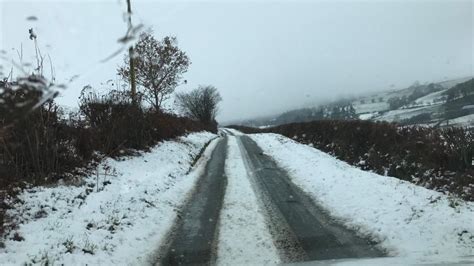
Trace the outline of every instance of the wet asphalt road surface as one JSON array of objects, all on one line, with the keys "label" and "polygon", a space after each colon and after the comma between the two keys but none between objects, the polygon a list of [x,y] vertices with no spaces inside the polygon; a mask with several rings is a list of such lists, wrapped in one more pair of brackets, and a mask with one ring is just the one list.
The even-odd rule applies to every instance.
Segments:
[{"label": "wet asphalt road surface", "polygon": [[[273,159],[263,153],[256,143],[246,135],[236,137],[255,192],[266,211],[265,216],[275,244],[279,251],[283,262],[290,262],[347,258],[374,257],[384,256],[384,252],[376,248],[374,243],[367,239],[358,236],[353,232],[342,226],[298,187],[294,185],[285,170],[278,167]],[[216,259],[217,231],[217,225],[227,182],[225,174],[225,163],[228,137],[221,137],[213,152],[206,166],[205,174],[198,181],[197,185],[182,210],[180,216],[170,233],[165,246],[161,247],[161,253],[158,264],[163,265],[205,265],[214,264]],[[222,131],[232,136],[230,132]]]},{"label": "wet asphalt road surface", "polygon": [[191,195],[187,203],[181,211],[181,218],[178,218],[176,225],[169,237],[168,245],[162,248],[164,253],[159,260],[159,265],[201,265],[212,264],[215,259],[215,247],[217,236],[217,225],[225,191],[227,181],[224,170],[227,146],[227,136],[220,139],[213,152],[206,166],[205,173],[200,179],[194,191]]},{"label": "wet asphalt road surface", "polygon": [[373,246],[376,246],[371,240],[359,237],[353,232],[342,226],[329,216],[327,212],[315,203],[311,198],[292,182],[286,171],[278,167],[272,158],[264,154],[255,142],[247,136],[239,136],[241,151],[259,196],[268,211],[267,220],[274,229],[273,236],[282,256],[283,261],[287,262],[346,258],[377,257],[384,256],[383,252]]}]

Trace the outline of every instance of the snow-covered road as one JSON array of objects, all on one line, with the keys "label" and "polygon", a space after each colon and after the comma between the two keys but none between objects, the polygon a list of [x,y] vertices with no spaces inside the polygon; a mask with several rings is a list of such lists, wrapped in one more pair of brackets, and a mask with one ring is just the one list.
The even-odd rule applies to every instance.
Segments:
[{"label": "snow-covered road", "polygon": [[[101,265],[122,264],[145,265],[153,263],[166,264],[178,261],[189,263],[206,261],[220,265],[257,265],[299,261],[338,258],[351,258],[320,262],[354,265],[437,263],[472,263],[474,254],[474,204],[450,197],[394,178],[361,171],[318,150],[275,134],[244,135],[236,130],[226,129],[220,138],[212,141],[192,171],[187,171],[202,146],[216,135],[205,133],[192,134],[177,141],[163,142],[149,153],[120,162],[111,160],[107,163],[117,170],[117,177],[108,177],[109,184],[96,191],[94,175],[87,179],[85,185],[77,187],[65,186],[50,188],[38,188],[22,193],[11,214],[16,215],[19,226],[17,232],[24,241],[7,240],[5,249],[0,249],[0,264],[42,263],[46,261],[55,263]],[[385,258],[350,259],[360,257],[376,257],[388,254]]]},{"label": "snow-covered road", "polygon": [[218,255],[217,265],[247,265],[256,264],[261,265],[272,264],[276,264],[280,262],[279,253],[272,240],[272,236],[267,226],[265,219],[265,208],[259,203],[257,195],[254,192],[249,174],[242,158],[242,154],[238,144],[238,140],[234,137],[230,137],[228,141],[228,149],[225,172],[228,180],[224,202],[220,217],[218,247],[217,253]]},{"label": "snow-covered road", "polygon": [[[81,265],[146,265],[152,262],[157,248],[165,238],[167,231],[171,228],[188,193],[193,188],[198,177],[202,175],[207,161],[217,142],[212,141],[193,170],[187,174],[194,159],[207,142],[217,136],[209,133],[194,133],[174,140],[162,142],[149,152],[136,157],[127,158],[122,161],[108,160],[102,165],[107,165],[116,171],[116,176],[105,176],[103,167],[99,168],[99,186],[97,190],[96,174],[87,177],[84,184],[79,186],[36,187],[22,193],[9,214],[15,217],[18,228],[7,236],[4,249],[0,249],[0,265],[48,264]],[[16,232],[23,240],[17,242],[13,238]]]},{"label": "snow-covered road", "polygon": [[256,134],[250,136],[256,142],[266,155],[271,156],[279,166],[287,170],[293,182],[343,224],[361,235],[369,236],[380,243],[380,246],[386,249],[392,257],[387,263],[395,262],[404,264],[425,263],[455,263],[465,261],[473,262],[474,250],[474,203],[464,201],[391,177],[383,176],[360,170],[312,147],[300,144],[288,138],[275,134]]},{"label": "snow-covered road", "polygon": [[181,215],[175,222],[175,226],[170,230],[170,234],[164,242],[160,250],[157,260],[161,265],[204,265],[215,261],[215,257],[217,225],[221,209],[227,181],[224,171],[226,155],[227,144],[227,138],[221,138],[216,145],[206,165],[204,173],[202,174],[184,206],[180,210]]},{"label": "snow-covered road", "polygon": [[386,255],[370,238],[365,238],[358,236],[353,232],[343,227],[322,208],[297,186],[292,182],[287,172],[276,164],[271,156],[265,155],[256,143],[247,136],[239,136],[238,140],[242,151],[242,156],[248,167],[248,171],[253,178],[255,185],[255,193],[260,196],[267,211],[268,223],[273,231],[273,236],[281,254],[282,259],[286,262],[368,257],[378,257]]}]

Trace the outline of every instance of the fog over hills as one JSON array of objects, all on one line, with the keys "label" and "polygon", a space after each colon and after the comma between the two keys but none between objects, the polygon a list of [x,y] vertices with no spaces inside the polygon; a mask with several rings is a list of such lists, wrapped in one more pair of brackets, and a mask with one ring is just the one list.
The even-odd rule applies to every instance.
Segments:
[{"label": "fog over hills", "polygon": [[[153,29],[157,37],[176,36],[180,46],[191,58],[192,64],[184,77],[188,82],[178,86],[177,91],[189,91],[200,85],[215,85],[219,90],[223,99],[217,121],[223,122],[272,114],[335,100],[339,97],[357,96],[370,92],[406,88],[417,79],[421,84],[472,75],[472,54],[474,39],[472,32],[472,1],[410,1],[406,0],[386,1],[207,1],[134,0],[133,4],[134,24]],[[126,10],[125,1],[110,0],[92,1],[3,1],[0,6],[1,20],[0,46],[7,58],[18,58],[16,50],[23,44],[25,61],[35,60],[34,46],[28,35],[28,28],[35,28],[41,52],[51,55],[57,83],[67,83],[68,87],[57,100],[61,104],[75,107],[82,88],[88,84],[99,90],[109,80],[116,81],[116,68],[124,62],[122,54],[105,62],[101,61],[122,47],[118,40],[124,36],[126,27],[122,14]],[[38,20],[26,20],[33,14]],[[5,65],[4,72],[8,73],[10,67]],[[46,71],[49,76],[49,64]]]},{"label": "fog over hills", "polygon": [[264,127],[295,122],[304,122],[325,119],[356,119],[395,122],[402,124],[415,124],[431,126],[443,126],[452,125],[474,127],[474,80],[472,76],[463,78],[446,80],[439,82],[421,84],[417,81],[409,87],[399,90],[393,90],[367,94],[359,96],[294,109],[270,116],[257,117],[253,119],[228,122],[238,124],[249,126]]}]

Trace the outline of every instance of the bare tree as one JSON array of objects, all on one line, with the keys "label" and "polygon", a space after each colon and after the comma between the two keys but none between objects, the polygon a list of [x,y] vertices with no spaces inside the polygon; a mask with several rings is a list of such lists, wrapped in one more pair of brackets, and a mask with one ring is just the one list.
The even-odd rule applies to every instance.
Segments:
[{"label": "bare tree", "polygon": [[[151,33],[142,33],[137,43],[134,48],[134,54],[133,58],[135,73],[136,83],[143,88],[144,99],[148,101],[156,110],[159,110],[163,101],[172,93],[181,80],[182,76],[187,70],[190,64],[190,61],[186,53],[180,50],[177,45],[177,41],[175,37],[166,37],[161,40],[155,39]],[[118,73],[126,82],[130,82],[130,57],[126,56],[124,60],[126,64],[118,69]]]},{"label": "bare tree", "polygon": [[218,104],[222,99],[217,89],[213,86],[201,86],[188,93],[180,93],[176,95],[177,103],[183,113],[187,116],[193,119],[198,120],[205,124],[210,125],[215,123],[215,117],[217,113],[218,109]]}]

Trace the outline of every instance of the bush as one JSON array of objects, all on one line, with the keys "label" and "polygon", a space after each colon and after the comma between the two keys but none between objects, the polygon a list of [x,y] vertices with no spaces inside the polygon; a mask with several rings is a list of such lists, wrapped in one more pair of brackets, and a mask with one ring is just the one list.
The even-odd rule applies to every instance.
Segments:
[{"label": "bush", "polygon": [[40,183],[47,182],[56,178],[60,175],[82,164],[81,158],[77,158],[73,144],[69,136],[71,128],[61,120],[62,111],[52,100],[48,100],[37,108],[33,108],[42,100],[43,94],[42,87],[34,86],[40,81],[33,76],[26,81],[15,84],[3,83],[1,90],[0,119],[0,126],[2,130],[0,138],[0,174],[2,187],[16,180],[24,180],[34,183]]},{"label": "bush", "polygon": [[[80,113],[79,117],[84,117],[82,123],[86,129],[82,134],[88,136],[78,144],[78,150],[82,147],[93,147],[98,151],[106,155],[115,156],[121,155],[131,149],[138,150],[142,150],[146,149],[160,141],[176,137],[189,132],[206,130],[211,131],[217,130],[186,118],[178,117],[174,115],[164,113],[155,109],[144,110],[141,106],[133,104],[130,97],[127,92],[113,90],[106,94],[101,96],[94,92],[92,88],[86,87],[81,94],[80,101]],[[91,148],[84,151],[85,155],[90,152]]]},{"label": "bush", "polygon": [[87,86],[83,89],[80,98],[80,117],[84,120],[83,123],[87,129],[90,143],[83,143],[80,145],[90,146],[104,154],[109,155],[115,155],[122,149],[142,149],[150,145],[150,137],[145,134],[149,133],[145,130],[146,125],[145,116],[141,108],[130,101],[130,97],[124,92],[113,90],[104,95],[98,95],[91,87]]},{"label": "bush", "polygon": [[183,113],[188,117],[201,122],[206,125],[217,125],[215,118],[217,114],[218,110],[218,104],[222,99],[217,89],[213,86],[201,86],[188,93],[180,93],[176,95],[176,100],[177,104]]}]

